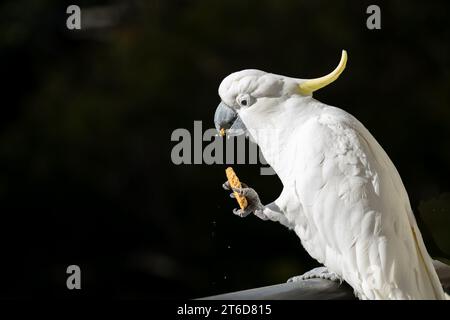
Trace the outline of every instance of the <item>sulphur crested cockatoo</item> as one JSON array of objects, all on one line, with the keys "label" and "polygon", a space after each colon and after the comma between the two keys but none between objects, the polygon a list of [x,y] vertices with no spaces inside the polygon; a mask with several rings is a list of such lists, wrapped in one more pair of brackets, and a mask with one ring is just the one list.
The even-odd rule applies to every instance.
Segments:
[{"label": "sulphur crested cockatoo", "polygon": [[[365,127],[353,116],[341,109],[321,103],[312,97],[313,92],[333,82],[345,68],[348,55],[343,51],[340,63],[334,71],[324,77],[308,80],[292,78],[256,70],[245,70],[228,75],[219,86],[220,102],[215,114],[216,129],[226,129],[227,135],[246,133],[258,144],[266,160],[276,172],[283,185],[283,190],[278,199],[267,205],[262,205],[255,190],[244,185],[242,189],[232,189],[247,197],[249,204],[245,210],[234,210],[234,214],[244,217],[252,213],[264,220],[277,221],[295,231],[307,253],[324,265],[292,280],[316,277],[345,281],[350,284],[360,299],[445,299],[445,294],[426,249],[411,208],[408,196],[399,174],[387,154]],[[223,188],[231,189],[227,181]]]}]

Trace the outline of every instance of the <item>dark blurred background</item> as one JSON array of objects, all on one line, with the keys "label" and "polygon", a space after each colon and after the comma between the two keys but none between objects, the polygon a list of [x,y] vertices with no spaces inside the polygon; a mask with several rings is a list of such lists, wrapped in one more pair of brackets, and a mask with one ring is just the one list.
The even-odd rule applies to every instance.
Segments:
[{"label": "dark blurred background", "polygon": [[[0,12],[1,125],[0,140],[0,298],[39,297],[192,298],[283,282],[316,266],[316,262],[305,253],[294,233],[275,223],[261,221],[253,216],[241,220],[230,212],[237,205],[220,186],[225,181],[224,164],[174,165],[170,157],[173,146],[171,135],[176,128],[185,128],[192,132],[194,119],[203,121],[203,129],[213,127],[213,113],[219,101],[217,89],[224,76],[241,69],[255,68],[292,77],[311,78],[328,73],[338,62],[341,49],[348,49],[348,67],[338,81],[314,95],[320,101],[346,109],[365,124],[389,154],[401,174],[431,254],[447,262],[450,257],[450,7],[449,1],[323,1],[313,0],[206,1],[34,1],[2,1]],[[281,193],[281,184],[276,176],[260,176],[260,165],[233,165],[241,179],[256,188],[265,204],[272,201]],[[82,273],[82,289],[70,291],[66,289],[66,267],[72,264],[80,265]],[[382,30],[368,30],[366,8],[370,3],[381,6]],[[81,6],[81,30],[68,30],[66,8],[70,3]]]}]

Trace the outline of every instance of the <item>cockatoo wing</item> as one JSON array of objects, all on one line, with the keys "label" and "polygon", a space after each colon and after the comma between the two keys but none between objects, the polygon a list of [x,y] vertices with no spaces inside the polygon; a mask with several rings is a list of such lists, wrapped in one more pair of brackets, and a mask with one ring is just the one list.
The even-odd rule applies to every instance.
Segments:
[{"label": "cockatoo wing", "polygon": [[311,119],[296,132],[295,160],[300,162],[295,173],[295,192],[302,206],[302,213],[294,229],[300,237],[305,248],[312,256],[345,279],[362,299],[445,299],[443,290],[426,249],[416,223],[405,188],[396,169],[382,148],[360,122],[343,110],[328,106],[318,116]]}]

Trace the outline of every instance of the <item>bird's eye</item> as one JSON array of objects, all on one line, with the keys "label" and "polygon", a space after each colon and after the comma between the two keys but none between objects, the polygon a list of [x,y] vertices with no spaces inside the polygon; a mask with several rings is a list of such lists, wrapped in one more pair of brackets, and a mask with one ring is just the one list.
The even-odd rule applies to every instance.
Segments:
[{"label": "bird's eye", "polygon": [[247,107],[251,105],[252,103],[252,99],[250,95],[246,94],[241,94],[236,98],[237,104],[241,107]]}]

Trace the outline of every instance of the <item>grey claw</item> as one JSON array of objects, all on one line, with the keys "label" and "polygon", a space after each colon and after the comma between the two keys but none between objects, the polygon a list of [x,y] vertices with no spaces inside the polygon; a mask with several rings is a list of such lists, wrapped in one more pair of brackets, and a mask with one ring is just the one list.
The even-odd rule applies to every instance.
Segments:
[{"label": "grey claw", "polygon": [[258,196],[255,190],[251,188],[232,188],[233,191],[238,193],[239,195],[251,198],[254,199],[252,198],[258,199]]},{"label": "grey claw", "polygon": [[242,188],[232,188],[233,191],[238,193],[240,195],[244,195],[244,189]]},{"label": "grey claw", "polygon": [[231,189],[229,185],[229,181],[226,181],[226,182],[222,184],[222,188],[226,190],[230,190]]},{"label": "grey claw", "polygon": [[235,208],[234,210],[233,208],[233,212],[234,214],[239,216],[243,218],[249,215],[250,212],[246,212],[241,209],[239,209]]},{"label": "grey claw", "polygon": [[317,278],[333,281],[338,282],[339,282],[341,285],[343,280],[340,276],[333,272],[327,271],[329,270],[325,267],[319,267],[304,273],[305,274],[298,276],[292,277],[286,282],[295,282],[300,281]]}]

